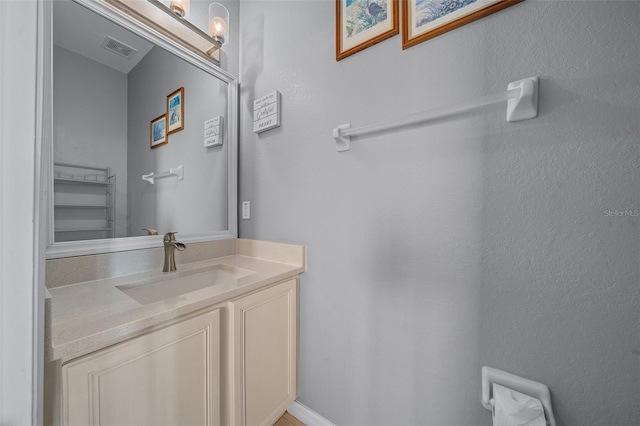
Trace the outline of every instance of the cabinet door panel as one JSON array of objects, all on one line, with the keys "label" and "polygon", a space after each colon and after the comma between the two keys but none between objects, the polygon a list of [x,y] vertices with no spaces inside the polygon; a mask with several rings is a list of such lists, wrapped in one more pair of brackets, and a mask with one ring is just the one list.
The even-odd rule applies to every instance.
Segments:
[{"label": "cabinet door panel", "polygon": [[235,417],[234,424],[248,426],[273,424],[286,408],[297,397],[297,280],[293,280],[253,294],[233,303],[234,311]]},{"label": "cabinet door panel", "polygon": [[215,425],[220,424],[220,312],[215,310],[139,337],[72,362],[63,367],[64,417],[66,425]]}]

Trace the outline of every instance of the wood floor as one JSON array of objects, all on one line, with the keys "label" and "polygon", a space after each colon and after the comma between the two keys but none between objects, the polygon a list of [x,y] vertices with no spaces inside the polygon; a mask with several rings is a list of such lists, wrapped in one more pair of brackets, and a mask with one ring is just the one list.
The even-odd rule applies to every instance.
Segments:
[{"label": "wood floor", "polygon": [[285,412],[281,418],[273,425],[276,426],[306,426],[296,418],[287,412]]}]

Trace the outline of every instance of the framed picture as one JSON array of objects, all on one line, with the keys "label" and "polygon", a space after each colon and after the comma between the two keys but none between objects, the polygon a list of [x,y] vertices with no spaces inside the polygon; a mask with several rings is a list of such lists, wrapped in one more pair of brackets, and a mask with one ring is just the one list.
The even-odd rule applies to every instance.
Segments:
[{"label": "framed picture", "polygon": [[403,0],[403,50],[410,47],[476,20],[518,3],[524,0]]},{"label": "framed picture", "polygon": [[168,144],[168,139],[166,129],[166,114],[161,115],[150,122],[150,148],[155,148],[161,145]]},{"label": "framed picture", "polygon": [[399,0],[336,0],[336,60],[340,60],[399,33]]},{"label": "framed picture", "polygon": [[175,132],[182,130],[184,127],[184,88],[182,87],[167,96],[167,127],[169,135]]}]

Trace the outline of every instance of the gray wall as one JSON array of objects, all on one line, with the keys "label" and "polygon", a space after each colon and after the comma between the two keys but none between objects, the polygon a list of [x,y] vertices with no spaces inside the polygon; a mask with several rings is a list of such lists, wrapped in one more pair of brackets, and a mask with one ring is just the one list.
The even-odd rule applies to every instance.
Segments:
[{"label": "gray wall", "polygon": [[[227,229],[227,144],[211,148],[204,148],[204,121],[215,116],[227,116],[227,85],[212,76],[165,51],[156,47],[128,74],[128,104],[129,118],[128,135],[129,211],[129,236],[146,235],[142,228],[155,228],[161,233],[176,231],[183,233],[200,233]],[[169,144],[150,149],[150,122],[166,111],[166,97],[180,87],[184,87],[184,129],[169,135]],[[184,165],[184,180],[180,181],[175,177],[158,179],[153,186],[140,178],[143,174],[163,172],[180,165]]]},{"label": "gray wall", "polygon": [[[127,147],[127,75],[63,48],[54,45],[53,54],[53,111],[54,133],[54,162],[105,168],[109,166],[116,175],[116,237],[127,237],[127,165],[126,161]],[[95,238],[97,234],[93,233],[88,237]]]},{"label": "gray wall", "polygon": [[[480,368],[485,364],[549,384],[560,425],[632,425],[640,418],[640,297],[639,288],[640,218],[610,212],[640,209],[640,118],[640,4],[636,2],[525,2],[402,52],[400,35],[337,63],[334,59],[335,4],[331,1],[247,1],[241,3],[241,127],[240,200],[252,201],[252,219],[239,221],[241,237],[308,244],[308,271],[301,280],[300,401],[339,425],[460,425],[491,424],[491,415],[480,404]],[[540,117],[514,125],[505,122],[505,107],[488,108],[481,114],[432,126],[358,139],[348,153],[337,153],[331,133],[334,126],[348,121],[356,126],[503,91],[511,80],[540,75]],[[252,100],[277,89],[283,94],[283,127],[257,136],[252,131]]]}]

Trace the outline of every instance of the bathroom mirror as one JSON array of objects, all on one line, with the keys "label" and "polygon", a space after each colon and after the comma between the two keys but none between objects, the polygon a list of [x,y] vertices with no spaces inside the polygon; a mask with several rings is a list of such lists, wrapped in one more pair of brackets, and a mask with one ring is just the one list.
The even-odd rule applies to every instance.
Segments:
[{"label": "bathroom mirror", "polygon": [[49,243],[46,253],[48,258],[63,257],[161,246],[163,233],[177,230],[180,241],[187,243],[237,237],[237,115],[238,87],[236,78],[215,65],[203,56],[182,47],[170,37],[132,18],[106,0],[62,0],[51,3],[52,24],[49,67],[51,86],[45,93],[50,95],[51,123],[44,135],[49,181]]}]

